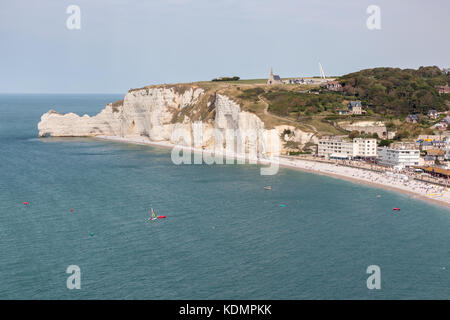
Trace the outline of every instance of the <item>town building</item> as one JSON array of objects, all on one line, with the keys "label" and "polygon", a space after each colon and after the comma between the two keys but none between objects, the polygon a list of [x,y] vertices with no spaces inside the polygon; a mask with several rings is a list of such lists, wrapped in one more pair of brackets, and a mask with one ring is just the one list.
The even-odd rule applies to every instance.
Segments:
[{"label": "town building", "polygon": [[376,122],[372,121],[361,121],[363,122],[346,123],[342,122],[338,125],[345,130],[349,131],[349,132],[353,131],[357,131],[362,134],[368,134],[372,135],[376,133],[379,138],[388,139],[393,139],[396,133],[394,130],[390,131],[383,122],[379,121]]},{"label": "town building", "polygon": [[448,147],[450,142],[447,138],[447,137],[439,135],[420,135],[417,141],[417,145],[418,147],[421,151],[425,151],[433,149],[444,149]]},{"label": "town building", "polygon": [[418,115],[412,114],[411,114],[406,117],[405,121],[409,123],[416,123],[420,120],[419,119]]},{"label": "town building", "polygon": [[447,166],[443,167],[433,166],[424,166],[419,169],[421,169],[425,172],[433,176],[443,178],[449,179],[450,177],[450,170],[447,169]]},{"label": "town building", "polygon": [[377,151],[378,155],[377,162],[382,165],[397,167],[401,168],[413,166],[418,166],[420,159],[420,151],[417,149],[409,149],[397,147],[378,147]]},{"label": "town building", "polygon": [[341,136],[332,136],[319,139],[318,146],[318,156],[333,159],[342,159],[365,158],[375,158],[377,155],[377,140],[371,138],[367,139],[363,138],[356,138],[352,140],[348,140]]},{"label": "town building", "polygon": [[447,84],[444,86],[435,86],[435,87],[437,90],[439,94],[441,94],[450,93],[450,86],[447,85]]},{"label": "town building", "polygon": [[419,165],[428,166],[434,166],[435,164],[435,158],[431,156],[427,156],[427,155],[425,156],[420,158]]},{"label": "town building", "polygon": [[288,79],[282,82],[285,84],[300,84],[304,83],[304,79]]},{"label": "town building", "polygon": [[428,117],[432,119],[436,119],[439,118],[439,114],[437,110],[429,110],[428,113]]},{"label": "town building", "polygon": [[274,75],[273,73],[273,69],[271,68],[270,76],[267,82],[268,86],[269,85],[283,84],[283,82],[280,77],[279,75]]},{"label": "town building", "polygon": [[429,150],[434,148],[432,141],[421,141],[417,144],[419,144],[419,148],[422,152],[423,151]]},{"label": "town building", "polygon": [[449,125],[445,122],[440,122],[436,124],[435,123],[434,128],[435,128],[439,130],[443,131],[447,130],[448,126]]},{"label": "town building", "polygon": [[361,101],[357,100],[359,101],[350,101],[348,104],[348,110],[350,114],[360,115],[366,112],[362,109],[362,106]]},{"label": "town building", "polygon": [[350,101],[347,106],[347,109],[339,110],[338,111],[339,115],[359,115],[366,114],[366,111],[362,109],[362,106],[361,101],[357,100],[359,101]]},{"label": "town building", "polygon": [[367,138],[357,138],[353,139],[353,144],[357,144],[357,153],[356,157],[367,158],[375,158],[377,155],[377,139]]},{"label": "town building", "polygon": [[447,116],[441,121],[444,122],[448,125],[450,124],[450,116]]},{"label": "town building", "polygon": [[331,91],[339,92],[343,90],[342,84],[338,81],[328,81],[326,85],[327,89]]},{"label": "town building", "polygon": [[418,138],[419,141],[442,141],[447,138],[446,137],[445,135],[438,135],[432,134],[434,135],[419,135]]},{"label": "town building", "polygon": [[403,141],[399,142],[393,142],[390,146],[391,148],[398,149],[417,149],[416,143],[411,141],[405,142],[406,141]]},{"label": "town building", "polygon": [[354,148],[354,144],[350,141],[345,140],[345,138],[340,136],[333,136],[319,139],[318,146],[318,156],[321,157],[339,159],[351,159],[355,152]]},{"label": "town building", "polygon": [[444,150],[440,149],[430,149],[426,151],[426,156],[424,157],[425,163],[426,165],[428,161],[429,162],[432,162],[433,165],[434,163],[444,161],[445,159],[446,152]]}]

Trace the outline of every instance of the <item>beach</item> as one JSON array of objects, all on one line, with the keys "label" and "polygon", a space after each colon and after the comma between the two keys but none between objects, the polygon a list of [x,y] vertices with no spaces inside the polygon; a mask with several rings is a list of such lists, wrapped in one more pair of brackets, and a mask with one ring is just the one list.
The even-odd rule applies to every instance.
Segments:
[{"label": "beach", "polygon": [[[447,188],[429,183],[413,179],[404,175],[382,172],[377,172],[365,169],[346,166],[330,163],[299,159],[283,156],[278,159],[278,163],[282,167],[309,172],[311,173],[325,175],[336,178],[369,185],[407,194],[422,200],[450,208],[450,195]],[[176,146],[166,141],[162,142],[152,141],[145,137],[130,137],[108,136],[97,136],[94,138],[112,141],[127,143],[157,146],[167,148],[172,148]],[[189,147],[178,146],[184,150],[200,153],[206,150]],[[257,159],[260,164],[270,164],[276,162],[276,160]],[[245,155],[235,155],[234,159],[245,160]]]},{"label": "beach", "polygon": [[304,160],[292,160],[282,159],[279,164],[282,166],[309,172],[317,174],[321,174],[358,183],[362,183],[378,187],[403,193],[450,208],[450,196],[448,190],[444,187],[408,178],[407,180],[402,178],[405,175],[389,175],[364,169],[350,167],[327,163]]}]

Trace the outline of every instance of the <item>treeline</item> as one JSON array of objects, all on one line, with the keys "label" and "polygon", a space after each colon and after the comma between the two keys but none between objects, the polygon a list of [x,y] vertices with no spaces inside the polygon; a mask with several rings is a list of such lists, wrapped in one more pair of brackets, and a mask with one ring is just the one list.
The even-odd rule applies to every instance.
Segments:
[{"label": "treeline", "polygon": [[355,97],[362,101],[363,105],[367,105],[370,109],[379,114],[389,114],[398,116],[413,113],[425,114],[430,110],[434,109],[440,111],[446,110],[446,99],[448,99],[448,95],[440,96],[435,87],[437,85],[445,85],[450,83],[450,74],[445,73],[435,66],[429,67],[421,67],[417,70],[411,69],[387,68],[376,68],[363,70],[345,75],[339,78],[339,82],[343,85],[343,95]]},{"label": "treeline", "polygon": [[232,76],[234,77],[222,77],[213,79],[211,80],[215,82],[218,81],[236,81],[240,80],[240,77],[236,76]]}]

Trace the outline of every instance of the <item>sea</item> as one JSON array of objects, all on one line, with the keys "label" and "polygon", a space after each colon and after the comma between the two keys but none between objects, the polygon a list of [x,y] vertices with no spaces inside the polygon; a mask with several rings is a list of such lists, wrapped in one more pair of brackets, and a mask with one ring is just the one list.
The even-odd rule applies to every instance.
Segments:
[{"label": "sea", "polygon": [[[261,176],[259,165],[218,164],[176,165],[171,160],[170,149],[105,141],[91,138],[38,138],[37,124],[42,114],[51,109],[61,112],[95,115],[108,103],[121,98],[124,94],[0,94],[0,299],[450,299],[450,209],[400,193],[320,175],[281,168],[275,176]],[[167,218],[152,222],[148,220],[151,208]],[[271,190],[263,189],[270,184]]]}]

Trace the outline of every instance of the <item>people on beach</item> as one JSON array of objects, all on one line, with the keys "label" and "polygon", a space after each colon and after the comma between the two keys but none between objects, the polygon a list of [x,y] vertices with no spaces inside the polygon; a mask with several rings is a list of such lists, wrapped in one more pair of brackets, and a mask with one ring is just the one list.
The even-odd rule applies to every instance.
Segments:
[{"label": "people on beach", "polygon": [[[344,178],[353,178],[353,179],[390,188],[394,188],[408,192],[414,193],[418,195],[450,203],[450,196],[446,187],[431,183],[426,181],[413,172],[406,171],[402,172],[394,172],[388,169],[374,165],[369,165],[356,161],[343,161],[340,163],[336,162],[314,161],[297,159],[289,161],[289,165],[310,171],[341,176]],[[439,180],[429,180],[441,183],[443,182]]]}]

